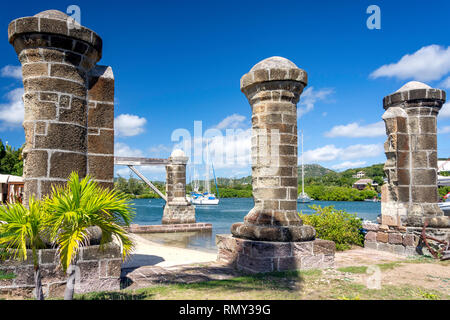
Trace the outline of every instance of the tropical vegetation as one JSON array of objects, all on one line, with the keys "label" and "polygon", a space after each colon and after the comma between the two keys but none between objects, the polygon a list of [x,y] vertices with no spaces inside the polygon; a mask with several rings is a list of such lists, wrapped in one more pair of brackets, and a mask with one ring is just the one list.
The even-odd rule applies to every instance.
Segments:
[{"label": "tropical vegetation", "polygon": [[68,271],[69,275],[66,287],[65,299],[70,300],[74,297],[75,273],[78,253],[81,247],[89,244],[91,234],[89,228],[96,227],[101,230],[100,250],[104,249],[104,245],[114,240],[118,241],[122,249],[123,259],[133,250],[133,243],[124,227],[129,226],[134,216],[134,212],[128,197],[120,191],[101,188],[89,175],[80,181],[78,174],[74,171],[70,176],[66,185],[61,187],[53,187],[51,196],[45,199],[45,204],[48,215],[47,223],[52,241],[57,247],[61,266],[64,271]]},{"label": "tropical vegetation", "polygon": [[8,144],[4,145],[0,138],[0,174],[9,174],[13,175],[22,176],[23,172],[23,161],[22,156],[23,146],[17,149],[14,148]]},{"label": "tropical vegetation", "polygon": [[27,208],[20,203],[10,204],[0,207],[0,257],[21,260],[28,259],[30,248],[35,272],[36,298],[42,300],[44,296],[42,290],[38,254],[38,250],[47,246],[57,247],[60,267],[69,274],[65,294],[65,299],[72,299],[74,294],[77,257],[81,247],[89,244],[93,228],[97,228],[101,231],[100,250],[104,249],[105,245],[114,240],[118,242],[122,249],[123,260],[133,250],[133,243],[124,227],[128,227],[135,215],[129,197],[120,191],[102,188],[88,176],[80,180],[78,174],[74,172],[70,175],[66,185],[52,188],[51,195],[42,200],[31,199]]},{"label": "tropical vegetation", "polygon": [[337,210],[332,206],[323,207],[315,205],[309,207],[315,211],[311,214],[304,214],[300,211],[299,215],[305,224],[313,226],[316,231],[316,237],[321,239],[334,241],[336,244],[336,250],[341,250],[339,251],[350,249],[352,245],[363,246],[364,240],[364,234],[361,232],[362,228],[362,220],[355,214],[350,214],[343,210]]},{"label": "tropical vegetation", "polygon": [[[1,250],[4,251],[2,255],[4,258],[6,254],[15,259],[23,261],[32,258],[34,268],[35,296],[37,300],[44,300],[41,279],[41,275],[38,256],[38,250],[45,247],[45,243],[47,211],[43,210],[42,202],[31,198],[29,202],[29,209],[20,203],[10,204],[3,206],[0,205],[0,233],[1,235],[0,240]],[[31,258],[29,251],[31,248]]]}]

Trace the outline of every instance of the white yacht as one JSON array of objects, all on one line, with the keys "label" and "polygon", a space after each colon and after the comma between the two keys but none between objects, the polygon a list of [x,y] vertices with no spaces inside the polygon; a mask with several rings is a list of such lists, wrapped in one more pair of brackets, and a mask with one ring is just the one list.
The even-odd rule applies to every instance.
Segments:
[{"label": "white yacht", "polygon": [[[187,198],[189,202],[195,205],[219,205],[219,198],[215,194],[211,193],[210,188],[209,169],[210,171],[209,164],[209,152],[208,150],[207,155],[205,181],[205,188],[206,192],[202,193],[199,192],[199,181],[194,178],[193,185],[194,183],[193,190]],[[214,166],[211,164],[217,194],[219,197],[219,192],[215,175]]]}]

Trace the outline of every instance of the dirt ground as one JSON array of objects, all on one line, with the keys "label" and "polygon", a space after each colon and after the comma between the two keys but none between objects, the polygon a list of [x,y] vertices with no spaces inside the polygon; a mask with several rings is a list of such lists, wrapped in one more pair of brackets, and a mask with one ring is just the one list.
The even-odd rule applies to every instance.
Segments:
[{"label": "dirt ground", "polygon": [[[381,265],[385,267],[380,270],[381,285],[406,286],[420,287],[432,290],[437,290],[450,296],[450,261],[445,261],[439,262],[430,258],[422,258],[404,257],[386,252],[370,249],[358,248],[350,250],[336,253],[335,270],[347,267],[356,266],[372,266]],[[346,276],[351,278],[357,283],[366,284],[374,274],[362,273],[361,274],[344,272]]]}]

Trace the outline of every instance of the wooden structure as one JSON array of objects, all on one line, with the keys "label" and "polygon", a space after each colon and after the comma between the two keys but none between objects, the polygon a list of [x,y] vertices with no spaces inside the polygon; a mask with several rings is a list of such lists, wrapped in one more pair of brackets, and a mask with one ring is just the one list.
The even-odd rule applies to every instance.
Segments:
[{"label": "wooden structure", "polygon": [[165,166],[169,163],[168,159],[152,158],[130,157],[114,157],[114,165],[126,165],[140,178],[155,192],[163,199],[167,202],[167,197],[157,189],[157,187],[150,182],[144,175],[135,168],[135,166],[163,165]]}]

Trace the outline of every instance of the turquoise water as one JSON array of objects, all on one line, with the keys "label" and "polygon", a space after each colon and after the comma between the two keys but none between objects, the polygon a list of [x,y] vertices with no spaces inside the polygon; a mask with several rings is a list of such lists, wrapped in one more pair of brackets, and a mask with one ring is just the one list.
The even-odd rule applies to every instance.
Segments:
[{"label": "turquoise water", "polygon": [[[226,198],[220,200],[220,204],[215,206],[196,206],[196,218],[198,222],[212,223],[213,227],[212,232],[205,233],[167,234],[153,234],[145,235],[146,238],[163,244],[201,250],[211,251],[215,250],[215,234],[230,233],[230,228],[233,223],[238,222],[242,222],[244,217],[253,206],[253,198]],[[360,217],[366,220],[376,221],[377,216],[381,213],[381,206],[380,202],[313,201],[308,204],[298,204],[298,211],[302,211],[305,213],[311,213],[310,205],[314,204],[322,206],[333,206],[337,209],[346,211],[350,213],[355,213]],[[136,216],[133,223],[141,225],[156,225],[161,223],[164,201],[161,199],[134,199],[136,212]]]}]

